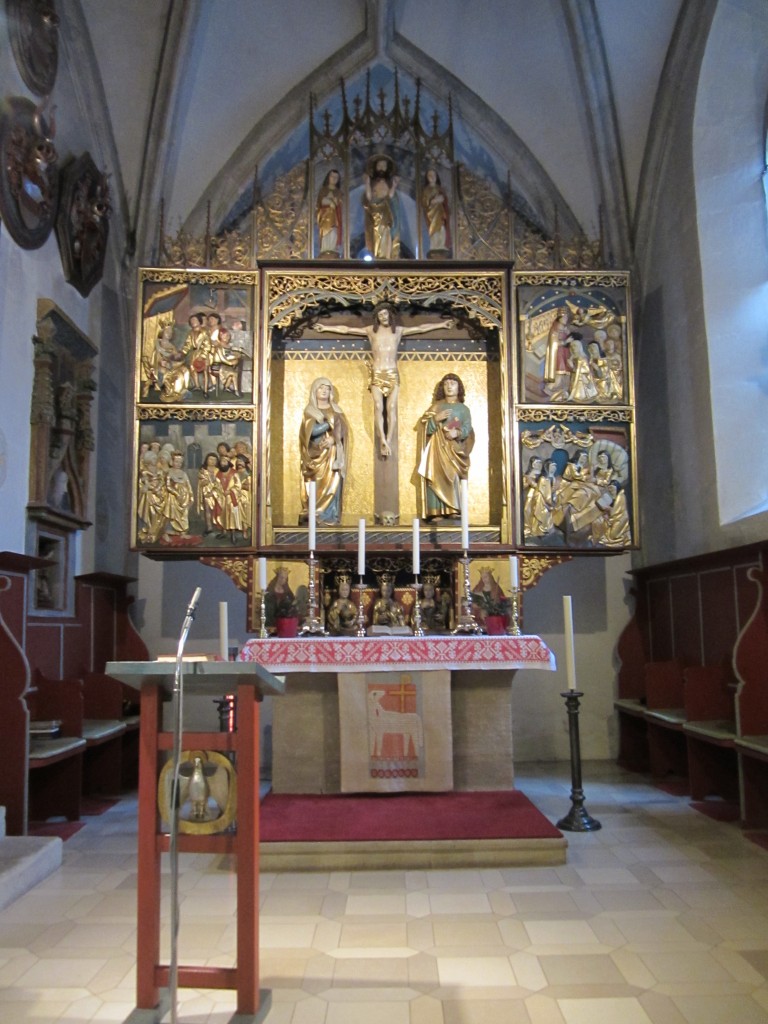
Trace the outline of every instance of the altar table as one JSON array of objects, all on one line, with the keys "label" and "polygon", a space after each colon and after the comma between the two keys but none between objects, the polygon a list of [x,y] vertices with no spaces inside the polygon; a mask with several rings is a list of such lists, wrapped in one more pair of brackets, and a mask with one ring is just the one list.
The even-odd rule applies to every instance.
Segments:
[{"label": "altar table", "polygon": [[555,671],[555,656],[538,636],[451,635],[419,637],[313,637],[252,639],[245,643],[238,660],[255,663],[286,680],[285,693],[273,704],[272,786],[275,793],[341,793],[341,772],[338,676],[347,673],[386,673],[449,670],[451,677],[451,704],[454,788],[460,790],[500,790],[514,787],[512,741],[511,684],[517,669]]}]

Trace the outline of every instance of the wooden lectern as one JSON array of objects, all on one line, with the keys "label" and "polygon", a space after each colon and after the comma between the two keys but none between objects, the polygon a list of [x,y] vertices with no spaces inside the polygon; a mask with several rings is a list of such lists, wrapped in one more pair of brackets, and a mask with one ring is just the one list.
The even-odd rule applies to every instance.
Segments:
[{"label": "wooden lectern", "polygon": [[[182,732],[183,749],[206,749],[236,755],[238,802],[236,831],[207,835],[179,834],[177,845],[179,853],[235,854],[237,865],[237,950],[236,967],[178,966],[178,987],[190,988],[231,989],[237,991],[237,1012],[231,1024],[250,1024],[262,1020],[269,1008],[270,994],[259,989],[258,937],[259,809],[259,704],[263,696],[283,693],[284,683],[258,664],[184,661],[184,694],[218,697],[233,693],[237,698],[237,732]],[[173,732],[163,731],[162,704],[172,695],[175,673],[174,662],[109,662],[105,673],[141,690],[140,761],[138,825],[137,1008],[125,1024],[152,1024],[161,1020],[168,1008],[161,1005],[161,990],[168,988],[170,968],[160,960],[161,855],[169,850],[169,835],[161,831],[157,795],[162,752],[173,751]]]}]

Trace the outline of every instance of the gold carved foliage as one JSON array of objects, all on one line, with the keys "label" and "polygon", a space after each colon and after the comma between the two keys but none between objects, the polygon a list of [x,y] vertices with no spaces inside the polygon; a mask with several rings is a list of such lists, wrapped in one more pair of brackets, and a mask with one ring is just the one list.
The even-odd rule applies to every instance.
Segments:
[{"label": "gold carved foliage", "polygon": [[192,272],[185,270],[173,268],[141,268],[140,273],[140,281],[145,282],[168,284],[200,284],[223,287],[229,286],[242,288],[255,285],[258,281],[258,275],[256,271],[241,272],[234,272],[222,270],[203,269]]},{"label": "gold carved foliage", "polygon": [[560,564],[571,561],[572,555],[526,555],[520,557],[520,578],[523,590],[531,589],[537,585],[546,571]]},{"label": "gold carved foliage", "polygon": [[577,237],[561,244],[560,251],[560,266],[562,270],[571,271],[592,270],[600,267],[602,261],[601,244],[599,239],[588,240],[585,236],[577,236]]},{"label": "gold carved foliage", "polygon": [[201,558],[201,562],[212,567],[217,568],[226,573],[236,586],[242,591],[247,593],[249,588],[248,584],[249,576],[252,572],[254,560],[252,557],[222,557],[212,556]]},{"label": "gold carved foliage", "polygon": [[503,303],[502,277],[497,274],[418,274],[378,275],[368,274],[286,274],[273,274],[269,280],[269,292],[267,299],[270,315],[270,328],[286,328],[331,297],[346,307],[365,302],[372,305],[385,301],[395,304],[421,303],[427,306],[443,301],[453,303],[486,328],[500,328],[502,323]]},{"label": "gold carved foliage", "polygon": [[477,175],[462,165],[458,168],[459,198],[457,220],[456,259],[468,260],[510,259],[510,215],[506,204],[490,181]]},{"label": "gold carved foliage", "polygon": [[566,421],[590,423],[604,422],[615,423],[631,423],[633,419],[632,408],[581,408],[577,409],[561,407],[552,408],[530,407],[516,409],[516,418],[518,422],[539,423],[553,421],[561,423]]},{"label": "gold carved foliage", "polygon": [[259,259],[288,259],[309,258],[309,214],[307,202],[307,191],[308,187],[306,162],[302,162],[286,174],[277,178],[272,189],[264,200],[257,202],[254,213],[255,250]]},{"label": "gold carved foliage", "polygon": [[556,264],[554,240],[545,238],[542,234],[529,226],[525,225],[515,232],[515,251],[514,256],[516,269],[543,270],[554,269]]},{"label": "gold carved foliage", "polygon": [[207,249],[205,236],[201,237],[195,237],[181,228],[176,236],[164,236],[161,240],[161,248],[163,263],[167,265],[181,268],[188,267],[205,267],[207,262]]},{"label": "gold carved foliage", "polygon": [[560,289],[570,287],[582,289],[597,288],[627,288],[629,283],[629,273],[625,271],[616,271],[596,269],[592,271],[580,271],[572,278],[562,270],[554,270],[550,273],[545,272],[550,268],[536,271],[529,268],[524,268],[515,274],[515,286],[532,285],[539,287],[545,287],[549,286]]},{"label": "gold carved foliage", "polygon": [[243,270],[250,270],[253,266],[253,261],[252,239],[250,235],[232,231],[212,238],[210,243],[211,253],[211,265],[216,268],[227,268]]},{"label": "gold carved foliage", "polygon": [[254,408],[232,408],[224,406],[219,406],[208,408],[190,408],[159,406],[148,406],[137,409],[138,419],[142,421],[156,420],[195,421],[202,421],[253,422],[257,416]]},{"label": "gold carved foliage", "polygon": [[521,432],[521,444],[528,449],[535,449],[546,443],[550,444],[557,449],[561,449],[570,444],[578,448],[590,448],[594,442],[592,434],[588,432],[573,432],[568,427],[564,427],[559,424],[555,424],[542,431],[533,431],[525,430]]}]

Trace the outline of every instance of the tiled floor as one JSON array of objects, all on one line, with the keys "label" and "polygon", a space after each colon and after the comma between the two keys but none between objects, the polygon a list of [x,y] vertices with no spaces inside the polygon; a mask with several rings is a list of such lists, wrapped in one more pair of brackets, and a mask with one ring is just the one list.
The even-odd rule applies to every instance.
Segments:
[{"label": "tiled floor", "polygon": [[[273,991],[268,1024],[764,1024],[768,1021],[768,854],[743,836],[736,825],[718,823],[690,808],[686,799],[665,794],[605,763],[592,763],[583,769],[588,809],[603,825],[601,832],[570,836],[568,864],[557,868],[269,875],[262,878],[262,984]],[[95,819],[65,844],[63,868],[0,914],[0,1019],[5,1023],[123,1021],[133,1009],[135,942],[135,802],[128,800]],[[180,961],[230,963],[235,940],[233,880],[216,857],[182,857],[180,888],[183,892]],[[570,808],[566,765],[518,765],[518,785],[554,821]],[[179,1023],[228,1021],[235,1007],[230,993],[180,990]]]}]

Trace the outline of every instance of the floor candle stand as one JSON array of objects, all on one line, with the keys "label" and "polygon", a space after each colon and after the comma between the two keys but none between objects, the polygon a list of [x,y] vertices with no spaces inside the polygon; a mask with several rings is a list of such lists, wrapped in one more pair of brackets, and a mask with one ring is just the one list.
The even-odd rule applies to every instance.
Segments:
[{"label": "floor candle stand", "polygon": [[587,832],[599,830],[602,826],[600,822],[590,816],[584,805],[584,795],[582,784],[579,725],[579,699],[583,696],[583,692],[572,688],[560,694],[565,699],[568,716],[570,748],[571,776],[571,808],[567,815],[557,822],[557,827],[563,830],[575,832]]}]

